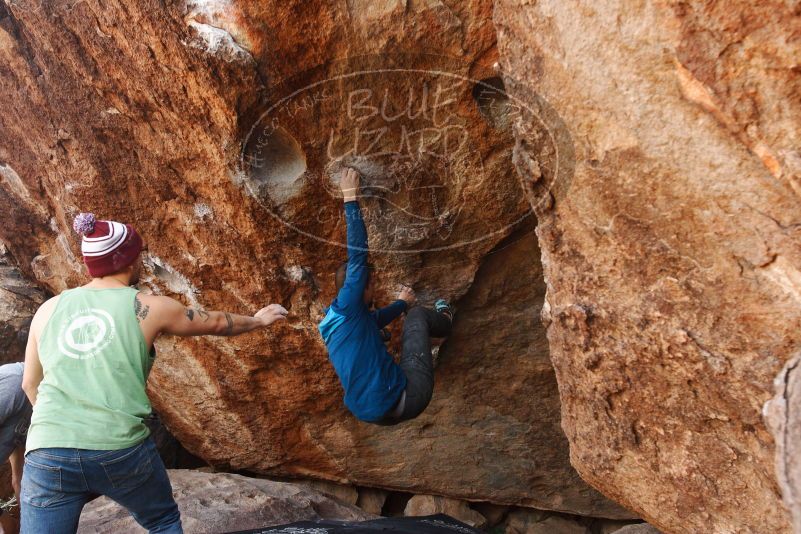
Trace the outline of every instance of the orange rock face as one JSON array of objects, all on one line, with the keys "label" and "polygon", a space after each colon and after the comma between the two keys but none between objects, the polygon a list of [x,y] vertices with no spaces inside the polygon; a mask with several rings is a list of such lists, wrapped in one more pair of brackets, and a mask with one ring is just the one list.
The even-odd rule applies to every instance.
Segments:
[{"label": "orange rock face", "polygon": [[[781,2],[603,2],[498,0],[495,12],[501,63],[511,95],[534,104],[544,100],[566,123],[573,143],[544,139],[534,120],[518,121],[515,159],[536,210],[547,291],[544,316],[562,403],[562,426],[570,440],[571,461],[585,480],[666,532],[789,532],[791,521],[781,502],[773,467],[774,443],[761,418],[762,405],[773,393],[772,380],[801,343],[801,204],[798,142],[801,126],[799,58],[801,21],[797,7]],[[557,173],[563,148],[572,151],[576,162],[569,172]]]},{"label": "orange rock face", "polygon": [[[4,214],[0,236],[24,272],[56,292],[85,280],[70,220],[80,210],[134,224],[148,243],[146,288],[203,307],[251,314],[268,302],[280,302],[290,309],[292,319],[271,331],[234,338],[162,339],[148,392],[167,426],[189,450],[216,465],[253,472],[320,478],[363,485],[619,518],[632,516],[583,483],[569,464],[567,442],[559,427],[558,393],[539,316],[544,288],[532,213],[512,164],[513,134],[506,97],[493,66],[498,56],[488,0],[409,2],[241,2],[220,0],[179,3],[140,2],[124,5],[93,2],[38,4],[19,2],[0,5],[0,208]],[[444,295],[459,307],[454,335],[441,348],[434,401],[417,421],[390,429],[359,423],[344,410],[341,390],[315,326],[334,294],[332,272],[344,258],[345,228],[334,180],[343,163],[357,167],[365,178],[364,206],[381,300],[388,301],[399,281],[414,286],[424,304]]]}]

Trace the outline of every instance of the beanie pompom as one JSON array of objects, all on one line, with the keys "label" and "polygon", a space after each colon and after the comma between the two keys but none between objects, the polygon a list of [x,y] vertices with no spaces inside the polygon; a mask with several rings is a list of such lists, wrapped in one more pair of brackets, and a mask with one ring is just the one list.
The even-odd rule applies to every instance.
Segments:
[{"label": "beanie pompom", "polygon": [[85,236],[90,234],[94,231],[96,220],[94,213],[81,213],[75,217],[73,224],[73,228],[76,233]]}]

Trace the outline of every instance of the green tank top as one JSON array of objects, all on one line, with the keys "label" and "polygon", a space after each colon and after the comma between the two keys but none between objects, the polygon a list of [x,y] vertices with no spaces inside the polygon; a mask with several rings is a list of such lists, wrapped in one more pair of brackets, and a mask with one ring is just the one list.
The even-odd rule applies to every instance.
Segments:
[{"label": "green tank top", "polygon": [[77,288],[63,292],[39,340],[38,352],[43,371],[26,443],[26,452],[37,449],[59,447],[98,450],[115,450],[134,446],[150,434],[143,421],[152,411],[145,389],[152,361],[135,314],[134,300],[138,290],[128,287],[108,289]]}]

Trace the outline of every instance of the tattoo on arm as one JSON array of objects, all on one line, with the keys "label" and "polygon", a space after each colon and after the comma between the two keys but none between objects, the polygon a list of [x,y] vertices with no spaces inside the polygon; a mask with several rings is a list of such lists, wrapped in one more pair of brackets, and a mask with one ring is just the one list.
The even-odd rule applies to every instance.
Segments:
[{"label": "tattoo on arm", "polygon": [[139,299],[137,294],[135,298],[134,307],[135,314],[139,322],[143,321],[148,315],[150,306],[148,305],[143,305]]},{"label": "tattoo on arm", "polygon": [[205,322],[210,318],[210,314],[204,310],[200,308],[185,308],[185,314],[189,321],[193,321],[196,314],[200,318]]},{"label": "tattoo on arm", "polygon": [[233,319],[230,313],[226,312],[225,316],[227,323],[227,327],[224,335],[229,336],[233,334],[233,330],[234,324]]}]

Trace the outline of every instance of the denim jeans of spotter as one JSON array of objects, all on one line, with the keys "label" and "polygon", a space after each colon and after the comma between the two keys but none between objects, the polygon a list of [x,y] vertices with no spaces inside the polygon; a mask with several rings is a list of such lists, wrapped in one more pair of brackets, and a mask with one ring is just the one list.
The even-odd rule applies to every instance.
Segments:
[{"label": "denim jeans of spotter", "polygon": [[81,512],[84,505],[99,495],[107,496],[128,510],[139,524],[151,533],[182,533],[180,514],[172,494],[172,488],[163,463],[152,440],[148,438],[139,444],[129,448],[114,451],[56,448],[47,448],[30,451],[25,458],[21,494],[21,532],[28,534],[71,534],[76,532]]}]

